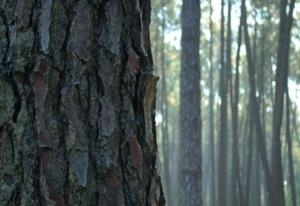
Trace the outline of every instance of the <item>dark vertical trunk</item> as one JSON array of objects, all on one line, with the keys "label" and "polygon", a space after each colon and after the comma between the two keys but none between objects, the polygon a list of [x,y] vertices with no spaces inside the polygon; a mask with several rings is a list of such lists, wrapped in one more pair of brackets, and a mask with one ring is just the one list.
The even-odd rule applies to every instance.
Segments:
[{"label": "dark vertical trunk", "polygon": [[245,2],[245,0],[243,0],[242,3],[242,15],[245,41],[247,57],[248,70],[250,90],[250,105],[251,103],[253,109],[252,111],[253,119],[255,126],[255,130],[257,146],[260,156],[260,158],[263,168],[267,191],[267,196],[268,204],[271,206],[272,204],[272,195],[273,197],[272,190],[272,182],[270,170],[267,157],[266,145],[266,141],[263,132],[261,124],[258,100],[256,94],[256,89],[255,70],[253,61],[252,54],[250,39],[248,31],[247,18],[247,12]]},{"label": "dark vertical trunk", "polygon": [[181,47],[182,45],[181,57],[181,65],[180,88],[180,130],[181,140],[180,144],[181,146],[180,177],[180,205],[193,206],[202,205],[201,196],[201,135],[200,92],[200,75],[199,58],[200,24],[200,0],[183,0],[181,18],[182,32]]},{"label": "dark vertical trunk", "polygon": [[239,197],[242,201],[243,198],[240,198],[240,191],[241,193],[239,186],[239,153],[238,149],[239,145],[238,136],[238,130],[239,126],[238,121],[238,115],[239,93],[239,69],[240,59],[241,37],[242,27],[242,23],[240,20],[240,23],[238,31],[238,45],[236,57],[235,77],[233,81],[233,79],[231,70],[229,70],[230,76],[230,90],[231,110],[232,132],[232,151],[231,174],[231,194],[230,192],[231,198],[231,205],[233,206],[237,206],[239,201],[238,202]]},{"label": "dark vertical trunk", "polygon": [[[253,177],[252,189],[250,189],[251,193],[251,200],[250,205],[260,206],[260,195],[259,174],[259,165],[260,163],[258,154],[257,147],[254,148],[253,160],[252,165],[253,163],[253,170],[252,179]],[[260,76],[260,70],[257,70],[258,66],[258,61],[261,60],[257,58],[257,47],[258,31],[257,16],[257,12],[255,11],[254,19],[255,21],[254,30],[253,49],[253,59],[255,71],[255,74],[257,82],[259,82],[258,90],[260,91],[261,87],[261,83],[259,78]],[[261,104],[261,100],[260,96],[258,98],[257,97],[259,108]],[[256,145],[260,143],[258,141],[257,143],[257,138],[253,141],[257,144]],[[264,122],[262,122],[262,125],[264,125]]]},{"label": "dark vertical trunk", "polygon": [[25,2],[16,0],[0,2],[0,37],[1,41],[0,92],[2,97],[0,101],[1,114],[0,123],[1,154],[0,159],[0,183],[1,187],[0,198],[0,205],[138,205],[165,205],[159,177],[155,168],[157,150],[154,115],[156,84],[158,78],[152,74],[152,61],[149,38],[150,8],[150,1],[89,1],[85,0],[67,1],[35,0]]},{"label": "dark vertical trunk", "polygon": [[253,146],[254,126],[253,109],[254,109],[252,104],[250,104],[249,124],[248,145],[248,153],[246,171],[247,171],[246,176],[245,195],[245,206],[248,206],[250,201],[250,197],[251,185],[252,181],[251,180],[251,176],[253,172],[252,170],[253,160]]},{"label": "dark vertical trunk", "polygon": [[218,206],[226,206],[227,204],[227,175],[227,75],[225,61],[225,28],[224,5],[224,0],[222,0],[221,3],[221,48],[220,55],[221,53],[220,64],[221,68],[220,69],[220,95],[221,99],[220,114],[220,121],[219,142],[218,165],[218,189],[217,194]]},{"label": "dark vertical trunk", "polygon": [[242,192],[239,183],[240,182],[239,178],[240,172],[239,167],[239,152],[238,147],[239,149],[238,132],[239,128],[238,115],[239,93],[239,74],[240,54],[242,26],[242,22],[240,19],[240,23],[238,31],[238,45],[236,57],[235,79],[232,78],[230,82],[230,97],[231,101],[232,127],[232,164],[231,173],[232,185],[231,198],[232,206],[237,206],[239,201],[237,200],[240,199],[240,202],[243,202]]},{"label": "dark vertical trunk", "polygon": [[262,206],[261,205],[261,192],[260,185],[261,187],[260,178],[260,164],[259,157],[257,149],[257,147],[254,148],[253,161],[253,173],[252,173],[253,178],[252,183],[253,181],[253,186],[251,194],[251,204],[248,205]]},{"label": "dark vertical trunk", "polygon": [[[232,34],[231,27],[231,9],[232,5],[231,0],[228,0],[227,3],[228,4],[227,9],[227,30],[226,49],[226,64],[225,77],[225,81],[226,87],[225,85],[226,90],[224,91],[226,94],[225,98],[226,112],[226,121],[228,120],[228,111],[227,113],[228,105],[228,89],[231,76],[232,64],[231,60],[232,54],[232,45],[231,47],[232,41],[232,37],[231,32]],[[227,205],[230,205],[231,198],[230,193],[230,178],[231,168],[228,166],[226,166],[227,171],[226,184],[226,199]],[[228,152],[230,147],[229,145],[226,149],[227,157],[226,156],[227,163],[225,164],[230,165],[230,152]],[[226,146],[230,142],[231,138],[230,139],[228,133],[226,136],[227,141]],[[227,127],[227,122],[225,126]],[[228,129],[226,127],[226,129],[226,132]]]},{"label": "dark vertical trunk", "polygon": [[280,11],[279,41],[278,45],[276,71],[275,100],[273,108],[273,128],[272,151],[272,175],[274,187],[274,193],[273,206],[285,206],[284,193],[282,164],[281,149],[281,130],[283,113],[284,95],[287,88],[288,78],[288,65],[290,42],[290,36],[292,24],[295,0],[292,0],[289,4],[289,12],[288,16],[286,12],[288,5],[288,0],[282,0],[280,6],[281,10]]},{"label": "dark vertical trunk", "polygon": [[285,204],[284,198],[283,183],[283,178],[281,150],[281,141],[280,136],[282,120],[283,112],[283,100],[285,88],[286,88],[288,71],[287,68],[283,68],[283,58],[285,50],[284,48],[286,43],[285,40],[286,20],[286,16],[287,0],[281,0],[280,8],[280,15],[279,38],[277,64],[276,75],[275,98],[273,109],[273,125],[272,154],[272,158],[271,162],[272,174],[274,189],[274,198],[273,200],[274,206],[280,205],[284,206]]},{"label": "dark vertical trunk", "polygon": [[261,34],[260,43],[260,71],[258,80],[260,84],[259,89],[259,99],[261,111],[262,125],[263,134],[265,137],[266,131],[266,110],[265,91],[265,81],[266,81],[265,77],[265,73],[266,65],[265,67],[266,57],[265,46],[266,36],[265,32],[265,28],[263,28],[263,30]]},{"label": "dark vertical trunk", "polygon": [[[258,81],[260,82],[259,91],[259,98],[262,123],[262,132],[264,137],[266,137],[266,102],[265,93],[266,77],[265,72],[266,66],[265,62],[266,62],[265,42],[266,38],[266,33],[265,28],[263,28],[261,33],[260,44],[260,71]],[[265,185],[261,173],[262,172],[261,168],[261,164],[259,162],[259,168],[260,168],[258,172],[260,176],[259,183],[260,181],[260,194],[264,194],[265,194],[265,190],[264,189]],[[263,200],[262,195],[260,195],[260,201],[261,205],[265,205]],[[256,142],[257,145],[260,142]],[[257,157],[258,157],[259,160],[259,154]]]},{"label": "dark vertical trunk", "polygon": [[287,88],[286,95],[286,141],[288,149],[288,177],[290,186],[291,194],[292,206],[297,206],[297,201],[296,190],[295,179],[294,168],[292,150],[293,146],[292,145],[292,141],[290,133],[290,101],[288,91],[288,89]]},{"label": "dark vertical trunk", "polygon": [[216,206],[216,196],[215,198],[216,191],[215,187],[216,185],[215,181],[216,177],[215,172],[215,145],[214,124],[214,107],[213,109],[214,103],[214,81],[213,77],[214,73],[213,64],[213,26],[212,13],[213,13],[211,0],[209,1],[210,15],[210,26],[209,24],[210,32],[210,41],[209,58],[210,62],[209,81],[209,132],[209,138],[210,158],[211,159],[210,166],[210,178],[210,200],[209,205],[214,206]]}]

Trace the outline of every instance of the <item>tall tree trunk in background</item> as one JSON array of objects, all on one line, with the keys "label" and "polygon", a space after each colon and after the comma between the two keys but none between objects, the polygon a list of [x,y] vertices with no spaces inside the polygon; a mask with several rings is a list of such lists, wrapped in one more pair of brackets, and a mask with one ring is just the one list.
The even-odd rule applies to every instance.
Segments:
[{"label": "tall tree trunk in background", "polygon": [[292,141],[290,133],[290,100],[288,91],[288,87],[286,93],[286,141],[288,149],[288,169],[289,167],[288,174],[289,181],[291,192],[291,194],[292,206],[297,206],[297,200],[296,191],[295,178],[294,169],[292,147],[293,149]]},{"label": "tall tree trunk in background", "polygon": [[260,170],[261,171],[259,155],[257,147],[255,148],[254,161],[254,184],[255,182],[254,186],[253,191],[254,189],[253,196],[254,200],[253,201],[253,205],[257,206],[261,206],[262,205],[261,200],[261,174]]},{"label": "tall tree trunk in background", "polygon": [[215,179],[216,179],[215,170],[215,145],[214,124],[214,107],[213,109],[214,103],[214,79],[213,58],[213,25],[212,14],[213,16],[212,0],[209,1],[210,18],[210,22],[209,26],[210,30],[210,41],[209,58],[210,62],[209,81],[209,144],[210,152],[209,150],[211,162],[210,165],[210,195],[210,200],[209,205],[212,206],[216,206],[216,196],[215,198],[216,191],[216,187],[215,189],[216,184]]},{"label": "tall tree trunk in background", "polygon": [[260,46],[260,72],[258,80],[260,84],[259,87],[259,98],[261,113],[262,124],[263,136],[267,135],[266,134],[266,110],[265,91],[265,74],[266,64],[265,66],[266,59],[265,44],[266,38],[265,29],[264,27],[262,33],[261,31]]},{"label": "tall tree trunk in background", "polygon": [[247,11],[245,3],[245,0],[242,0],[242,15],[245,41],[247,57],[247,65],[249,78],[250,92],[250,104],[252,105],[253,111],[252,109],[253,114],[252,114],[254,119],[255,129],[257,147],[260,155],[260,159],[262,164],[266,184],[267,192],[268,206],[272,206],[273,192],[272,194],[273,186],[269,165],[267,157],[266,145],[266,141],[262,130],[259,106],[258,101],[256,94],[256,89],[255,70],[253,61],[252,54],[250,39],[248,31],[247,18]]},{"label": "tall tree trunk in background", "polygon": [[283,175],[282,167],[281,146],[281,129],[283,113],[284,98],[284,94],[287,88],[288,80],[288,65],[290,42],[290,36],[292,24],[293,17],[293,12],[295,1],[296,0],[292,0],[289,5],[289,12],[288,16],[286,12],[288,5],[288,0],[282,0],[280,7],[281,8],[280,15],[279,38],[277,57],[277,61],[275,95],[275,100],[273,110],[273,128],[272,151],[272,176],[274,184],[274,206],[284,206],[285,204],[284,196]]},{"label": "tall tree trunk in background", "polygon": [[183,0],[182,11],[181,15],[182,35],[181,44],[182,48],[181,55],[180,95],[180,131],[181,139],[180,146],[181,144],[180,159],[180,198],[179,205],[192,206],[197,206],[202,205],[201,194],[201,178],[202,174],[201,167],[201,125],[200,102],[200,77],[199,54],[200,32],[200,0]]},{"label": "tall tree trunk in background", "polygon": [[152,61],[149,38],[150,8],[150,1],[90,1],[84,0],[70,1],[32,0],[26,1],[13,0],[0,2],[0,55],[2,60],[0,68],[0,110],[5,112],[0,117],[1,154],[0,159],[0,205],[108,205],[165,205],[159,177],[155,169],[157,148],[154,116],[156,83],[158,79],[152,73]]},{"label": "tall tree trunk in background", "polygon": [[[242,33],[242,20],[240,20],[240,23],[238,31],[238,45],[236,57],[235,77],[234,82],[231,74],[230,89],[231,108],[232,120],[232,159],[231,178],[232,182],[231,201],[231,205],[233,206],[237,206],[239,202],[243,203],[242,190],[239,177],[240,173],[239,158],[239,152],[238,147],[239,149],[238,132],[239,128],[238,115],[239,93],[239,73],[240,57],[240,53]],[[231,70],[230,73],[232,73]],[[237,200],[240,199],[239,201]]]},{"label": "tall tree trunk in background", "polygon": [[[259,157],[257,147],[254,147],[253,160],[252,165],[253,163],[252,169],[253,167],[252,180],[252,185],[251,183],[252,188],[250,188],[251,198],[248,200],[251,201],[247,204],[258,206],[260,206],[260,196],[261,194],[259,182],[260,180],[259,176],[260,169],[259,165],[260,165]],[[253,48],[253,61],[255,70],[255,74],[257,82],[261,82],[257,79],[259,79],[260,71],[256,68],[260,68],[258,66],[258,61],[261,60],[257,58],[257,45],[258,33],[257,29],[258,25],[257,20],[257,12],[255,9],[254,20],[255,22],[254,27]],[[261,99],[259,95],[257,99],[259,107],[260,107],[261,103]],[[256,145],[260,142],[257,142],[257,138],[253,140],[256,144]],[[259,86],[258,90],[259,92],[261,88],[260,84],[262,83],[259,83],[258,88]],[[263,122],[262,125],[264,124]]]},{"label": "tall tree trunk in background", "polygon": [[[245,198],[245,206],[248,206],[250,201],[251,182],[251,177],[253,170],[252,171],[253,159],[253,153],[254,139],[253,141],[254,133],[254,122],[253,111],[254,109],[252,104],[250,102],[250,106],[249,123],[249,128],[248,141],[249,141],[247,145],[248,145],[248,151],[247,160],[246,173]],[[250,100],[251,102],[251,97]]]},{"label": "tall tree trunk in background", "polygon": [[[227,113],[228,89],[230,81],[231,81],[232,65],[231,59],[232,55],[232,45],[231,47],[232,41],[231,21],[231,11],[232,5],[231,0],[228,0],[227,3],[228,4],[227,9],[227,29],[226,48],[226,60],[225,81],[225,91],[223,91],[227,94],[225,96],[224,94],[225,100],[224,104],[226,105],[226,120],[224,121],[227,121],[228,117]],[[231,199],[230,190],[232,182],[230,184],[230,178],[231,174],[230,167],[226,166],[227,171],[226,184],[226,199],[227,205],[231,205],[230,204]],[[230,156],[229,149],[226,148],[226,154],[227,153],[228,153],[226,159],[228,163],[225,163],[229,165],[230,160],[229,162]],[[230,141],[229,134],[228,136],[226,132],[226,137],[227,141],[226,146]],[[226,126],[227,127],[227,123],[225,123]],[[226,129],[227,132],[227,128],[226,127]]]},{"label": "tall tree trunk in background", "polygon": [[166,14],[164,10],[165,4],[165,0],[162,0],[162,30],[161,51],[161,75],[162,79],[161,84],[162,82],[161,89],[161,106],[162,118],[163,120],[161,125],[162,127],[162,133],[163,157],[164,163],[163,161],[164,173],[164,180],[165,196],[167,201],[171,206],[171,201],[170,194],[171,196],[170,183],[171,185],[170,176],[171,178],[169,163],[169,145],[168,112],[167,91],[166,75],[165,58],[165,38]]},{"label": "tall tree trunk in background", "polygon": [[224,0],[221,0],[221,48],[220,55],[221,53],[220,64],[221,68],[220,69],[220,95],[221,99],[220,114],[220,121],[219,142],[218,165],[218,189],[217,194],[218,206],[226,206],[227,204],[227,175],[227,74],[225,62],[225,28],[224,5]]},{"label": "tall tree trunk in background", "polygon": [[[266,64],[266,53],[265,48],[266,42],[265,44],[266,38],[266,29],[267,28],[263,27],[260,36],[261,34],[260,43],[259,41],[260,49],[260,64],[259,69],[260,67],[260,73],[258,79],[259,84],[260,82],[259,89],[259,96],[260,108],[262,124],[262,128],[263,136],[266,137],[266,99],[265,95],[266,79],[267,75],[265,75],[265,70],[267,69]],[[258,160],[259,162],[259,171],[258,171],[260,175],[260,199],[261,205],[264,205],[265,199],[262,194],[265,194],[265,185],[263,180],[263,176],[261,174],[262,170],[261,167],[260,160]],[[260,159],[258,153],[257,155],[258,159]],[[256,142],[257,145],[260,142]],[[257,152],[259,153],[258,149]],[[259,139],[255,140],[258,141],[258,140]]]}]

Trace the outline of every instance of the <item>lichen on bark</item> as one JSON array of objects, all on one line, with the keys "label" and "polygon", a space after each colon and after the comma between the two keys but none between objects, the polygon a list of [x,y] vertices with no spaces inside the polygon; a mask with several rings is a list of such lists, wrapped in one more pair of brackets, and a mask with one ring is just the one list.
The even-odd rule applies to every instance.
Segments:
[{"label": "lichen on bark", "polygon": [[156,79],[152,74],[152,63],[148,30],[150,15],[150,1],[132,1],[110,0],[106,1],[74,0],[65,1],[51,0],[13,0],[0,2],[0,152],[0,205],[154,205],[164,205],[164,199],[159,177],[156,171],[156,153],[157,149],[155,132],[153,127],[154,115],[155,84],[143,80],[142,75],[146,73]]}]

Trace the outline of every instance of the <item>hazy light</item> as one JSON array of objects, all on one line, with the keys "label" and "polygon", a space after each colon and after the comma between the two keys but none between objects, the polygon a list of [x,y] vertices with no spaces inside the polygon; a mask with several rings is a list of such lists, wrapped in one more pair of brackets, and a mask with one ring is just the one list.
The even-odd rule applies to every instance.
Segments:
[{"label": "hazy light", "polygon": [[157,127],[161,122],[162,124],[162,115],[160,111],[156,111],[155,119],[156,125]]},{"label": "hazy light", "polygon": [[298,84],[294,81],[290,79],[288,80],[289,96],[290,98],[293,103],[296,104],[297,108],[300,109],[300,84]]}]

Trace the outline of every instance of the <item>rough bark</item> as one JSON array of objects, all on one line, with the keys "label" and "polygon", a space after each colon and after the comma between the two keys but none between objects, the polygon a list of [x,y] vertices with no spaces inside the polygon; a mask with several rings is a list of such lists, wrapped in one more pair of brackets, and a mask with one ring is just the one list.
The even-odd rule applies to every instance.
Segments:
[{"label": "rough bark", "polygon": [[38,0],[0,1],[0,53],[1,61],[0,78],[0,137],[1,141],[0,152],[0,205],[164,205],[164,199],[159,177],[155,169],[157,151],[154,115],[156,83],[158,79],[152,73],[152,59],[149,39],[150,1],[93,0],[72,0],[66,1]]},{"label": "rough bark", "polygon": [[180,88],[180,126],[181,144],[180,177],[180,200],[179,205],[194,206],[202,205],[201,194],[201,136],[200,91],[200,75],[199,58],[200,24],[200,0],[183,0],[182,11],[181,15],[182,35],[181,44],[182,48],[181,55],[181,65]]}]

